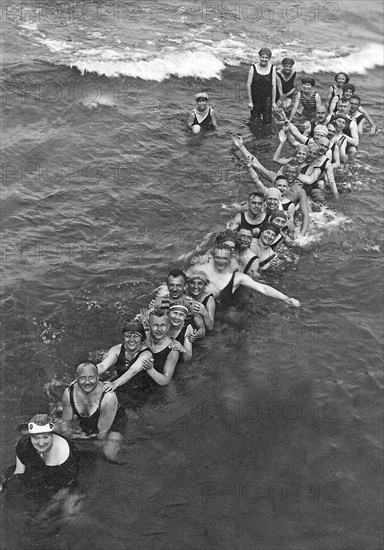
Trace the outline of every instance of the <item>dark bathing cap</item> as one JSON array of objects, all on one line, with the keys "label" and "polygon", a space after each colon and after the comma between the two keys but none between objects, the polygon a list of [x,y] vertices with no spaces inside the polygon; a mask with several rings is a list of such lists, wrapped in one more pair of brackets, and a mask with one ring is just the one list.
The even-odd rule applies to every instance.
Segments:
[{"label": "dark bathing cap", "polygon": [[279,234],[280,230],[273,225],[269,223],[268,223],[261,229],[261,233],[268,230],[273,232],[277,235]]},{"label": "dark bathing cap", "polygon": [[348,119],[345,115],[339,114],[336,113],[333,118],[334,122],[335,121],[338,119],[343,119],[346,123],[350,121]]},{"label": "dark bathing cap", "polygon": [[266,55],[270,58],[272,57],[272,51],[267,47],[263,47],[258,51],[259,56]]},{"label": "dark bathing cap", "polygon": [[130,322],[123,325],[122,331],[123,335],[126,333],[138,333],[142,338],[142,339],[146,338],[146,334],[143,326],[142,323],[138,322]]},{"label": "dark bathing cap", "polygon": [[287,58],[283,58],[282,63],[282,65],[294,65],[295,63],[295,62],[292,58],[286,57]]},{"label": "dark bathing cap", "polygon": [[287,218],[285,211],[281,210],[279,210],[270,215],[270,216],[268,220],[268,224],[277,218],[282,218],[286,220]]},{"label": "dark bathing cap", "polygon": [[305,76],[301,78],[301,82],[304,83],[309,83],[313,86],[315,86],[315,79],[311,77],[307,76]]}]

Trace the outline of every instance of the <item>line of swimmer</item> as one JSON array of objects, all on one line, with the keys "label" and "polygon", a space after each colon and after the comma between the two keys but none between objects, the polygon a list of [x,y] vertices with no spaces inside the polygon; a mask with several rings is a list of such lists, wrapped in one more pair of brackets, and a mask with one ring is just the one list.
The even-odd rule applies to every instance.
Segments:
[{"label": "line of swimmer", "polygon": [[[223,308],[233,302],[233,295],[238,288],[243,287],[285,302],[288,306],[299,307],[301,302],[261,282],[262,275],[274,262],[280,247],[295,245],[308,231],[310,210],[322,203],[327,191],[337,198],[339,191],[334,172],[355,156],[366,120],[370,125],[370,133],[374,134],[377,128],[356,94],[347,74],[341,72],[335,75],[335,84],[331,85],[324,105],[311,76],[302,76],[300,90],[295,85],[294,59],[284,58],[279,69],[270,63],[272,54],[269,48],[260,48],[258,63],[253,64],[249,71],[247,87],[251,120],[269,124],[274,119],[280,126],[279,143],[272,160],[281,167],[276,171],[267,169],[246,147],[242,138],[235,134],[231,135],[234,146],[244,160],[256,190],[249,195],[248,202],[233,206],[238,210],[225,229],[217,235],[213,247],[203,255],[194,257],[187,273],[175,268],[167,276],[166,291],[161,293],[132,321],[125,323],[122,330],[122,342],[112,347],[101,362],[82,361],[77,367],[75,380],[65,389],[62,399],[62,417],[54,422],[47,414],[37,414],[25,425],[25,434],[16,445],[16,463],[6,471],[3,487],[22,486],[24,492],[40,490],[42,486],[53,492],[76,483],[79,455],[73,439],[94,439],[99,441],[107,461],[116,461],[126,423],[126,408],[133,408],[143,401],[143,397],[157,387],[169,384],[179,363],[192,360],[194,342],[202,338],[214,328],[216,307]],[[207,91],[196,93],[196,105],[187,123],[194,133],[216,130],[217,124],[215,112],[209,105]],[[282,151],[286,145],[292,150],[283,158]]]}]

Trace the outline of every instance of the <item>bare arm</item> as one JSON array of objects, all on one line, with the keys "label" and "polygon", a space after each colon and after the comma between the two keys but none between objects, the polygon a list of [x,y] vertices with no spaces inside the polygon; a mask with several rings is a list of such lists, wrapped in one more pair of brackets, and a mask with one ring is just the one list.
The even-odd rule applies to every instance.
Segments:
[{"label": "bare arm", "polygon": [[311,175],[301,174],[298,175],[297,179],[302,183],[311,185],[315,183],[319,178],[321,174],[321,171],[319,167],[315,167],[313,170]]},{"label": "bare arm", "polygon": [[192,127],[194,121],[195,115],[193,111],[192,111],[189,116],[188,121],[187,123],[189,127]]},{"label": "bare arm", "polygon": [[334,177],[333,166],[330,162],[326,164],[325,170],[327,177],[333,196],[336,197],[339,195],[335,180]]},{"label": "bare arm", "polygon": [[340,149],[336,142],[332,152],[332,162],[334,167],[336,168],[340,166]]},{"label": "bare arm", "polygon": [[327,101],[327,105],[329,105],[331,101],[333,93],[333,85],[331,85],[328,92]]},{"label": "bare arm", "polygon": [[217,129],[218,126],[215,112],[213,108],[211,108],[211,116],[212,124],[215,129]]},{"label": "bare arm", "polygon": [[[357,110],[363,114],[370,125],[371,126],[369,134],[374,134],[376,130],[376,126],[366,109],[360,106]],[[364,123],[364,119],[360,122]]]},{"label": "bare arm", "polygon": [[253,104],[252,97],[251,88],[254,72],[253,64],[250,68],[248,75],[247,82],[247,88],[248,102],[248,106],[251,110],[253,108]]},{"label": "bare arm", "polygon": [[116,363],[121,349],[121,345],[116,345],[109,350],[106,357],[101,362],[97,364],[97,367],[99,375],[103,373]]},{"label": "bare arm", "polygon": [[215,314],[216,306],[216,302],[212,295],[208,300],[207,303],[205,310],[206,308],[207,315],[203,314],[206,328],[208,331],[213,329],[214,325]]},{"label": "bare arm", "polygon": [[234,284],[235,289],[241,285],[261,293],[267,296],[284,301],[286,303],[295,307],[300,307],[300,302],[294,298],[290,298],[284,294],[270,286],[255,281],[247,275],[242,273],[237,273],[235,277]]},{"label": "bare arm", "polygon": [[196,339],[200,339],[204,337],[205,335],[205,328],[204,321],[201,315],[199,314],[194,314],[193,317],[194,323],[197,329],[196,335]]},{"label": "bare arm", "polygon": [[152,354],[149,350],[140,354],[138,358],[131,366],[127,371],[118,378],[112,382],[105,382],[103,385],[103,391],[107,392],[110,391],[115,391],[119,387],[125,384],[141,371],[143,370],[143,361],[152,358]]},{"label": "bare arm", "polygon": [[14,473],[15,475],[19,474],[23,474],[25,471],[25,466],[16,455],[16,465]]},{"label": "bare arm", "polygon": [[260,172],[272,183],[273,183],[277,175],[277,173],[267,169],[256,159],[253,156],[253,161],[248,165],[247,163],[249,173],[251,178],[256,186],[258,191],[264,194],[267,188],[260,180],[254,169],[258,170]]},{"label": "bare arm", "polygon": [[62,416],[62,422],[68,422],[72,420],[73,418],[73,412],[72,407],[70,401],[69,388],[65,388],[67,389],[64,392],[62,402],[63,400],[62,407],[63,405]]},{"label": "bare arm", "polygon": [[272,65],[272,106],[275,107],[276,105],[276,67]]},{"label": "bare arm", "polygon": [[337,95],[333,97],[331,102],[330,104],[329,111],[329,115],[332,115],[334,112],[336,107],[339,100],[339,95],[338,97]]},{"label": "bare arm", "polygon": [[350,126],[351,137],[346,135],[347,134],[343,134],[345,137],[347,142],[351,145],[357,147],[359,143],[359,137],[358,132],[357,125],[355,121],[351,121]]},{"label": "bare arm", "polygon": [[288,124],[288,126],[289,130],[294,137],[301,143],[305,144],[308,138],[301,133],[298,129],[293,123],[289,121]]},{"label": "bare arm", "polygon": [[153,366],[145,369],[150,377],[160,385],[165,385],[169,384],[172,378],[174,371],[176,365],[179,357],[179,352],[173,349],[168,355],[167,359],[164,366],[163,373],[160,373],[153,368]]},{"label": "bare arm", "polygon": [[[279,132],[279,144],[277,148],[273,157],[273,161],[283,166],[288,163],[291,159],[291,158],[286,159],[280,157],[284,144],[286,141],[286,136],[285,132]],[[284,139],[283,137],[284,134]]]},{"label": "bare arm", "polygon": [[105,437],[110,429],[115,418],[118,406],[118,402],[116,394],[111,392],[105,394],[101,402],[100,407],[100,414],[98,424],[98,437],[101,439]]},{"label": "bare arm", "polygon": [[235,231],[240,227],[241,221],[241,213],[238,213],[229,223],[228,221],[227,228],[233,231]]},{"label": "bare arm", "polygon": [[319,107],[320,107],[322,103],[320,94],[317,91],[315,94],[316,109],[317,111]]},{"label": "bare arm", "polygon": [[291,114],[289,118],[289,121],[292,121],[295,116],[299,105],[300,99],[300,93],[298,90],[296,97],[295,96],[295,101],[292,109]]}]

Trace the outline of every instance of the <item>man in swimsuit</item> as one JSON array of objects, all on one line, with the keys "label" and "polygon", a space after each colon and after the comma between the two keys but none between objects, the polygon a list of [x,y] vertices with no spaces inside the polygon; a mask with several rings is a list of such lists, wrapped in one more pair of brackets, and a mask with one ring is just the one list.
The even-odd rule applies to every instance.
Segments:
[{"label": "man in swimsuit", "polygon": [[103,450],[106,457],[110,460],[115,460],[125,425],[125,410],[119,407],[117,396],[114,392],[103,393],[103,384],[99,379],[97,366],[89,360],[79,364],[76,370],[76,380],[64,391],[63,400],[62,422],[59,426],[60,431],[64,433],[70,432],[70,425],[76,418],[82,430],[89,437],[96,437],[103,441]]},{"label": "man in swimsuit", "polygon": [[186,323],[191,323],[196,330],[194,337],[194,339],[199,339],[205,337],[205,327],[203,319],[199,314],[192,311],[191,306],[191,300],[185,295],[187,276],[181,269],[175,269],[168,273],[167,280],[168,296],[158,296],[154,303],[154,308],[168,310],[170,306],[174,304],[183,305],[189,309],[188,313]]},{"label": "man in swimsuit", "polygon": [[374,135],[376,131],[376,126],[372,119],[366,110],[361,107],[361,101],[359,96],[355,95],[350,98],[350,107],[348,115],[349,115],[350,119],[355,121],[357,125],[358,129],[358,133],[361,135],[363,132],[364,124],[364,120],[367,120],[370,125],[370,129],[369,134]]},{"label": "man in swimsuit", "polygon": [[314,137],[314,133],[316,126],[321,125],[325,125],[326,123],[328,112],[327,108],[323,105],[320,105],[316,111],[316,120],[312,122],[306,121],[304,125],[304,129],[302,133],[305,137]]},{"label": "man in swimsuit", "polygon": [[253,234],[251,230],[246,228],[241,228],[238,233],[236,249],[235,253],[237,262],[241,268],[242,272],[248,275],[253,279],[257,279],[260,278],[257,267],[254,262],[259,258],[251,249],[251,244],[253,240]]},{"label": "man in swimsuit", "polygon": [[224,245],[216,246],[213,250],[213,262],[205,264],[199,267],[208,275],[210,282],[209,288],[219,303],[224,304],[233,301],[232,294],[241,286],[254,290],[263,294],[283,301],[288,305],[295,307],[300,307],[300,302],[294,298],[290,298],[282,293],[271,287],[257,282],[247,275],[236,271],[232,271],[230,267],[232,258],[232,253],[230,249]]},{"label": "man in swimsuit", "polygon": [[197,104],[197,108],[192,111],[188,121],[188,125],[192,130],[194,134],[200,133],[202,130],[207,131],[217,129],[217,122],[215,113],[213,108],[208,106],[208,94],[205,92],[199,92],[195,97]]},{"label": "man in swimsuit", "polygon": [[332,117],[329,122],[333,123],[336,119],[337,115],[343,115],[346,117],[347,121],[346,125],[343,131],[343,133],[347,142],[347,152],[349,159],[353,159],[356,154],[359,143],[359,136],[358,129],[356,121],[349,116],[350,102],[347,98],[342,97],[339,101],[337,105],[337,112]]},{"label": "man in swimsuit", "polygon": [[169,324],[168,312],[164,310],[158,310],[154,309],[149,314],[149,332],[147,336],[146,344],[152,352],[153,358],[144,360],[143,367],[154,382],[160,385],[168,385],[172,378],[177,363],[179,358],[179,351],[177,350],[179,342],[174,342],[168,334]]},{"label": "man in swimsuit", "polygon": [[242,229],[248,229],[252,231],[254,236],[259,236],[260,228],[265,219],[266,215],[262,208],[264,203],[264,196],[257,192],[253,192],[249,195],[248,202],[248,207],[247,211],[236,214],[235,218],[229,222],[228,229],[235,231]]}]

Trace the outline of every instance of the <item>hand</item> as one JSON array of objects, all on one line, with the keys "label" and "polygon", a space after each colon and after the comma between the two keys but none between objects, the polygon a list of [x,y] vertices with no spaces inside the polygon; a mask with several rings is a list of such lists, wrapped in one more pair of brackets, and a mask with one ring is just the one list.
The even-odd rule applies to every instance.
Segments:
[{"label": "hand", "polygon": [[153,368],[154,361],[153,358],[148,358],[150,359],[144,359],[142,363],[142,368],[147,371]]},{"label": "hand", "polygon": [[243,145],[243,138],[240,136],[234,133],[232,133],[231,136],[233,142],[236,147],[239,148]]},{"label": "hand", "polygon": [[108,392],[115,391],[116,387],[116,386],[114,382],[107,381],[103,383],[103,392]]},{"label": "hand", "polygon": [[253,109],[253,102],[250,101],[249,103],[248,101],[248,105],[249,109]]},{"label": "hand", "polygon": [[280,143],[285,143],[287,139],[287,136],[284,129],[281,129],[278,135]]},{"label": "hand", "polygon": [[275,102],[273,103],[272,104],[272,110],[276,110],[277,108],[278,107],[276,102]]},{"label": "hand", "polygon": [[178,341],[176,340],[172,340],[172,341],[168,346],[170,349],[175,350],[181,353],[185,353],[186,351],[186,350],[182,344]]},{"label": "hand", "polygon": [[371,127],[368,133],[370,135],[374,135],[376,132],[376,126],[374,125],[372,126]]},{"label": "hand", "polygon": [[291,306],[294,307],[300,307],[300,301],[294,298],[288,298],[288,301],[287,299],[286,304]]},{"label": "hand", "polygon": [[208,314],[208,313],[205,307],[202,303],[195,301],[193,304],[192,309],[194,314],[199,314],[202,316],[207,316]]},{"label": "hand", "polygon": [[189,325],[186,332],[186,335],[189,341],[193,344],[197,337],[197,331],[193,329],[191,325]]}]

